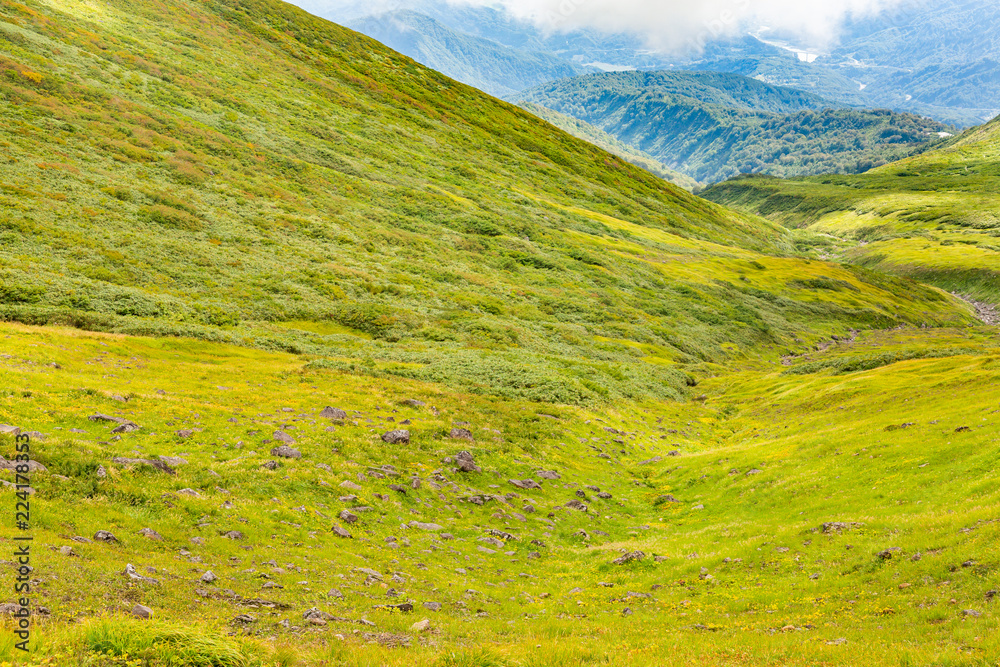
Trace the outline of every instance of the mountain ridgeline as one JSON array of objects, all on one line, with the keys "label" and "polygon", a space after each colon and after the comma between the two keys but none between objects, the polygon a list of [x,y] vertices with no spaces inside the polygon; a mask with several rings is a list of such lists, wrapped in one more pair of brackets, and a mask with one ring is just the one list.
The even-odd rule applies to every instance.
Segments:
[{"label": "mountain ridgeline", "polygon": [[501,98],[511,98],[526,89],[545,82],[584,74],[594,70],[568,62],[548,53],[506,47],[493,41],[452,30],[429,16],[412,11],[399,10],[348,22],[349,27],[363,33],[435,70]]},{"label": "mountain ridgeline", "polygon": [[929,119],[883,110],[870,111],[846,108],[809,93],[771,85],[739,75],[710,72],[623,72],[588,75],[546,84],[524,93],[524,100],[580,119],[595,126],[686,175],[703,182],[717,182],[741,173],[764,173],[783,177],[831,172],[857,173],[921,151],[955,129]]}]

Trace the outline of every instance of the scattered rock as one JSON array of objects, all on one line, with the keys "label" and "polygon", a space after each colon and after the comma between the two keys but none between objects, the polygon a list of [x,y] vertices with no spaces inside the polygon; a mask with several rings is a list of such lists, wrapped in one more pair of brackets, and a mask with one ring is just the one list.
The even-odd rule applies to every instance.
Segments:
[{"label": "scattered rock", "polygon": [[245,535],[240,531],[232,530],[223,534],[222,537],[229,539],[236,540],[245,540]]},{"label": "scattered rock", "polygon": [[169,466],[175,467],[189,463],[186,459],[179,457],[167,456],[161,455],[156,457],[161,461]]},{"label": "scattered rock", "polygon": [[410,407],[425,407],[427,403],[414,399],[407,399],[401,402],[402,404]]},{"label": "scattered rock", "polygon": [[882,560],[889,560],[893,558],[894,552],[898,552],[902,550],[897,547],[892,547],[894,548],[889,548],[882,551],[877,554],[878,558]]},{"label": "scattered rock", "polygon": [[424,523],[415,521],[411,521],[408,525],[413,528],[428,531],[436,531],[443,530],[444,527],[438,524],[434,523]]},{"label": "scattered rock", "polygon": [[538,483],[531,479],[521,480],[512,479],[508,480],[510,484],[518,488],[526,490],[533,489],[542,489],[542,486]]},{"label": "scattered rock", "polygon": [[150,528],[144,528],[138,532],[138,534],[146,537],[153,540],[159,541],[163,540],[162,536],[157,532]]},{"label": "scattered rock", "polygon": [[617,558],[612,561],[613,564],[620,565],[626,564],[632,562],[639,562],[645,558],[644,552],[640,551],[635,551],[631,552],[628,552]]},{"label": "scattered rock", "polygon": [[389,444],[409,444],[410,440],[410,431],[403,429],[395,430],[384,433],[381,437],[383,441]]},{"label": "scattered rock", "polygon": [[186,429],[184,430],[179,430],[175,432],[176,436],[182,439],[186,439],[192,437],[195,431]]},{"label": "scattered rock", "polygon": [[654,503],[656,505],[667,503],[680,503],[681,501],[677,499],[671,494],[666,494],[658,497]]},{"label": "scattered rock", "polygon": [[160,584],[159,580],[144,576],[138,573],[133,565],[130,563],[125,566],[124,574],[130,579],[156,585]]},{"label": "scattered rock", "polygon": [[342,488],[354,491],[363,491],[363,487],[353,482],[345,480],[338,485]]},{"label": "scattered rock", "polygon": [[472,442],[474,439],[472,433],[468,429],[460,428],[452,428],[449,433],[449,437],[452,439],[459,439],[468,441]]},{"label": "scattered rock", "polygon": [[536,476],[542,479],[553,480],[557,480],[562,478],[556,471],[549,471],[541,470],[536,472]]},{"label": "scattered rock", "polygon": [[295,440],[289,435],[282,430],[275,430],[272,436],[274,440],[290,445],[295,444]]},{"label": "scattered rock", "polygon": [[276,461],[266,461],[259,466],[267,470],[276,470],[281,467],[281,464]]},{"label": "scattered rock", "polygon": [[440,611],[442,607],[441,603],[430,601],[426,601],[428,602],[424,602],[422,606],[426,609],[433,611]]},{"label": "scattered rock", "polygon": [[655,457],[639,462],[638,465],[643,466],[656,463],[662,461],[662,456],[653,456]]},{"label": "scattered rock", "polygon": [[477,473],[482,472],[481,468],[476,464],[471,453],[467,451],[460,451],[455,457],[455,461],[460,471],[469,473],[473,472]]},{"label": "scattered rock", "polygon": [[175,474],[175,470],[162,461],[158,460],[120,457],[116,457],[112,459],[112,463],[123,467],[130,468],[142,465],[148,466],[169,474]]},{"label": "scattered rock", "polygon": [[841,532],[853,529],[853,528],[862,525],[855,522],[828,522],[821,525],[822,534],[842,533]]},{"label": "scattered rock", "polygon": [[358,520],[358,516],[345,509],[340,512],[338,516],[343,521],[349,524],[355,524]]},{"label": "scattered rock", "polygon": [[153,613],[151,609],[145,606],[138,604],[136,604],[131,611],[131,615],[137,618],[144,619],[150,619]]},{"label": "scattered rock", "polygon": [[210,571],[206,571],[200,579],[204,583],[212,583],[218,580],[218,577],[214,573]]},{"label": "scattered rock", "polygon": [[424,619],[413,624],[410,628],[410,632],[422,632],[427,631],[430,627],[430,623],[429,619]]},{"label": "scattered rock", "polygon": [[342,527],[334,525],[331,529],[333,533],[342,538],[349,539],[352,537],[350,533]]},{"label": "scattered rock", "polygon": [[578,500],[574,499],[565,504],[565,507],[576,510],[586,512],[588,508],[585,504]]},{"label": "scattered rock", "polygon": [[112,429],[111,433],[115,434],[128,433],[140,430],[141,427],[133,422],[127,421]]},{"label": "scattered rock", "polygon": [[118,543],[119,541],[111,532],[104,530],[100,530],[95,533],[93,538],[95,541],[109,543]]},{"label": "scattered rock", "polygon": [[327,406],[320,412],[319,416],[322,418],[337,420],[343,420],[347,418],[347,414],[344,410]]},{"label": "scattered rock", "polygon": [[277,457],[293,459],[299,459],[303,456],[300,451],[287,445],[282,445],[271,449],[270,454]]},{"label": "scattered rock", "polygon": [[966,617],[970,617],[977,618],[981,617],[981,612],[971,609],[966,609],[962,611],[962,615]]}]

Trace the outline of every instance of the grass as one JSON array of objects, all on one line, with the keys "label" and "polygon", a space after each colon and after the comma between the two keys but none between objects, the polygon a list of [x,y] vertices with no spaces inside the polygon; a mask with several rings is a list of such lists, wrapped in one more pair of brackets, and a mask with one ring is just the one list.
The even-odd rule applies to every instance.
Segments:
[{"label": "grass", "polygon": [[[996,400],[1000,363],[995,328],[978,326],[970,306],[934,287],[860,266],[820,260],[815,247],[840,252],[850,244],[708,203],[510,106],[435,74],[353,33],[272,1],[82,3],[53,0],[0,6],[0,258],[0,421],[35,432],[31,455],[48,470],[31,475],[33,652],[17,652],[9,616],[1,616],[0,664],[145,667],[320,665],[991,665],[1000,651],[990,592],[997,563]],[[270,453],[281,430],[303,457],[283,460]],[[117,435],[95,413],[134,421],[140,429]],[[175,473],[114,459],[155,459],[169,456]],[[460,473],[453,457],[468,450],[483,472]],[[410,443],[389,445],[382,434],[408,428]],[[326,405],[348,411],[343,421],[319,417]],[[130,617],[136,603],[153,609],[148,621]],[[853,522],[844,532],[823,533],[830,521]],[[99,529],[113,532],[117,543],[90,541]],[[0,454],[12,456],[13,438],[0,434]],[[646,556],[623,565],[612,561],[638,549]]]},{"label": "grass", "polygon": [[983,301],[997,303],[1000,298],[996,271],[1000,220],[996,217],[998,168],[995,140],[998,125],[995,121],[950,140],[943,148],[856,176],[821,176],[788,180],[764,178],[740,178],[714,186],[703,193],[705,197],[816,234],[803,244],[815,248],[818,256],[850,262],[882,271],[912,278]]},{"label": "grass", "polygon": [[[85,664],[100,652],[131,656],[145,664],[264,664],[291,642],[299,664],[691,664],[908,664],[986,665],[995,651],[995,621],[985,597],[997,561],[994,402],[988,388],[1000,382],[998,340],[992,328],[871,333],[808,353],[814,362],[922,346],[956,350],[953,356],[902,361],[859,372],[789,375],[774,360],[747,360],[699,386],[702,400],[622,403],[601,410],[500,400],[407,380],[390,382],[312,367],[298,356],[182,339],[141,338],[4,324],[0,343],[7,383],[1,406],[6,420],[47,433],[33,453],[49,470],[32,478],[38,604],[50,612],[37,623],[35,664]],[[305,458],[265,471],[272,430],[284,426]],[[112,457],[183,456],[176,475],[114,465]],[[118,413],[143,427],[114,441],[108,427],[85,419],[94,412]],[[377,438],[404,418],[411,419],[412,446],[390,449]],[[518,491],[505,480],[531,478],[537,469],[557,469],[562,477],[535,491]],[[486,473],[452,474],[444,457],[469,448]],[[309,627],[301,614],[314,605],[338,618],[370,620],[375,628],[339,621]],[[329,403],[350,410],[350,418],[328,432],[316,412]],[[255,615],[246,646],[225,637],[240,613]],[[493,554],[479,550],[488,527],[517,536]],[[111,529],[120,544],[78,544],[68,538]],[[353,526],[337,519],[340,508],[363,504],[374,508]],[[245,599],[262,596],[289,606],[275,611],[244,606],[225,589]],[[448,429],[456,422],[471,422],[476,443],[449,440]],[[438,522],[455,540],[401,526],[413,520]],[[146,624],[124,618],[135,602],[153,607],[154,619]],[[128,561],[162,585],[131,582],[121,572]],[[610,564],[621,552],[639,549],[648,557],[627,567]],[[830,520],[861,523],[843,534],[824,534],[819,527]],[[400,616],[376,607],[411,599],[418,611]],[[561,508],[578,490],[587,494],[587,513]],[[478,506],[462,499],[514,491],[519,495]],[[363,485],[356,501],[337,500],[347,479]],[[387,486],[420,477],[422,488],[401,495]],[[367,472],[389,462],[401,477],[373,478]],[[429,636],[408,629],[424,616],[433,622]],[[148,526],[164,536],[161,543],[136,534]],[[206,569],[221,577],[214,586],[197,582]],[[377,569],[383,581],[367,581],[359,566]],[[329,531],[337,523],[355,539],[338,539]],[[902,549],[888,562],[875,555],[892,546]],[[234,528],[247,535],[241,542],[219,537]],[[586,485],[609,491],[613,499],[601,500]],[[440,613],[421,608],[425,600],[443,604]],[[173,434],[181,429],[202,429],[186,440]],[[379,648],[403,637],[410,648]],[[8,639],[0,660],[17,658]],[[409,397],[435,407],[408,408]],[[69,545],[75,557],[47,549]],[[653,502],[668,493],[682,502]],[[200,498],[176,493],[193,487]]]}]

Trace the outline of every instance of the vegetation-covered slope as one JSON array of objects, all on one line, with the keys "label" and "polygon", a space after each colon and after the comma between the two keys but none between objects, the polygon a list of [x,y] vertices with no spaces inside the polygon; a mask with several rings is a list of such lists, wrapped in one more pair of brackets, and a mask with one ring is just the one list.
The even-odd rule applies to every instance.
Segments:
[{"label": "vegetation-covered slope", "polygon": [[720,184],[702,193],[708,198],[763,215],[792,227],[804,227],[824,235],[816,240],[826,252],[854,263],[918,279],[992,303],[1000,303],[1000,275],[997,271],[1000,254],[1000,157],[997,146],[1000,141],[1000,121],[970,130],[938,149],[856,176],[820,176],[783,181],[769,178],[742,178]]},{"label": "vegetation-covered slope", "polygon": [[575,65],[550,54],[510,48],[492,41],[454,31],[425,15],[413,11],[400,10],[366,17],[350,22],[350,27],[361,32],[433,69],[499,97],[509,98],[524,90],[548,81],[580,75],[593,70]]},{"label": "vegetation-covered slope", "polygon": [[522,107],[574,136],[585,140],[657,175],[689,191],[699,187],[699,183],[691,178],[675,171],[643,152],[618,140],[596,127],[574,117],[531,103],[522,103]]},{"label": "vegetation-covered slope", "polygon": [[[367,39],[270,0],[79,2],[36,0],[0,5],[0,260],[0,454],[10,460],[19,429],[31,437],[32,654],[15,649],[10,596],[0,600],[0,664],[102,667],[476,666],[934,664],[982,665],[998,652],[995,614],[998,508],[994,391],[1000,359],[996,329],[978,326],[968,305],[915,281],[797,255],[808,235],[704,201],[505,103],[435,73]],[[16,482],[13,463],[3,460],[0,481]],[[10,523],[0,541],[13,554]]]},{"label": "vegetation-covered slope", "polygon": [[737,75],[705,72],[628,72],[590,75],[544,84],[523,94],[525,100],[582,119],[698,181],[714,182],[742,173],[765,173],[782,176],[835,172],[856,173],[920,151],[950,127],[925,118],[882,110],[872,111],[832,108],[838,105],[800,91],[773,86]]},{"label": "vegetation-covered slope", "polygon": [[[4,165],[2,295],[6,317],[33,322],[70,322],[91,328],[185,334],[329,356],[345,367],[472,386],[483,392],[578,402],[609,396],[677,395],[690,369],[728,356],[723,345],[777,344],[805,329],[821,332],[880,322],[946,322],[964,316],[939,294],[822,264],[757,256],[788,252],[791,243],[781,226],[731,212],[691,195],[532,116],[428,70],[354,33],[275,3],[104,4],[102,17],[59,3],[4,6],[2,70]],[[818,293],[794,281],[808,274],[857,288]]]}]

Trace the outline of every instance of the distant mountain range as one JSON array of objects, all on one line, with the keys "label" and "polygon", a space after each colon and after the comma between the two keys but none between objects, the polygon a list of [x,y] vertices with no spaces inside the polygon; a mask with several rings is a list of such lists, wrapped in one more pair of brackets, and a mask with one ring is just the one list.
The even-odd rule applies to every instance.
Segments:
[{"label": "distant mountain range", "polygon": [[[875,18],[856,19],[845,26],[839,43],[829,52],[797,43],[795,37],[762,29],[746,35],[710,41],[700,53],[684,55],[653,51],[638,36],[609,35],[587,30],[547,34],[527,22],[517,20],[497,9],[423,0],[397,0],[376,5],[348,0],[301,0],[297,3],[313,13],[347,24],[440,71],[512,100],[515,93],[564,75],[553,59],[576,68],[659,70],[677,69],[737,73],[769,83],[809,91],[844,105],[872,108],[883,107],[926,115],[948,123],[964,126],[979,124],[1000,112],[1000,4],[974,0],[910,3],[903,9]],[[457,34],[477,38],[472,42],[458,40]]]},{"label": "distant mountain range", "polygon": [[955,129],[929,119],[885,110],[859,110],[846,107],[809,93],[770,85],[741,75],[710,72],[622,72],[590,75],[548,83],[525,93],[524,100],[583,120],[670,167],[701,182],[715,182],[743,173],[766,173],[783,177],[831,172],[857,173],[919,152]]},{"label": "distant mountain range", "polygon": [[510,98],[526,88],[553,80],[574,76],[598,70],[577,65],[546,52],[511,48],[490,40],[454,30],[427,15],[408,10],[398,10],[347,22],[348,26],[375,39],[416,60],[451,77],[499,97]]}]

